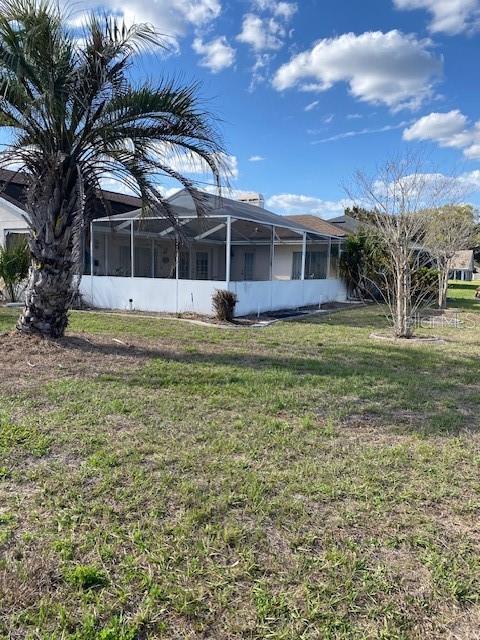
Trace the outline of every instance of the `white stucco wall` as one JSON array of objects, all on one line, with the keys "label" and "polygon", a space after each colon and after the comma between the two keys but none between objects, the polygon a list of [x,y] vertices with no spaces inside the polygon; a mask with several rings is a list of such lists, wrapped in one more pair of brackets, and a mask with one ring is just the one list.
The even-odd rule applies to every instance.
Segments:
[{"label": "white stucco wall", "polygon": [[6,236],[8,232],[28,232],[28,226],[22,215],[22,211],[16,206],[0,197],[0,245],[5,245]]},{"label": "white stucco wall", "polygon": [[212,313],[211,298],[216,289],[225,289],[225,282],[163,279],[98,276],[83,276],[80,285],[80,291],[85,301],[95,307],[105,309],[133,310],[172,313],[181,313],[192,312],[208,315]]},{"label": "white stucco wall", "polygon": [[[83,298],[89,304],[98,308],[147,311],[171,313],[183,313],[190,312],[208,315],[212,314],[211,299],[216,289],[226,289],[226,283],[222,281],[208,281],[109,277],[93,276],[83,276],[80,287]],[[346,299],[346,291],[342,281],[335,279],[321,280],[245,282],[231,282],[228,288],[239,296],[236,311],[238,316],[260,313],[272,310],[286,309],[319,304],[331,301],[341,301]]]},{"label": "white stucco wall", "polygon": [[230,289],[237,294],[238,299],[236,314],[240,316],[282,309],[287,309],[320,304],[333,301],[345,301],[347,297],[347,291],[342,281],[338,279],[324,279],[322,280],[296,280],[284,281],[278,280],[263,282],[243,282],[231,283]]}]

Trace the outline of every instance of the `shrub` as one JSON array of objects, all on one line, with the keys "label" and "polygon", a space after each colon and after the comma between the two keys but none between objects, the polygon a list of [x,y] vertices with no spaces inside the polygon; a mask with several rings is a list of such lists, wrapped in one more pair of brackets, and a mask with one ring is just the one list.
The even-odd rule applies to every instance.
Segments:
[{"label": "shrub", "polygon": [[30,264],[30,257],[28,247],[26,241],[21,241],[10,247],[0,247],[0,277],[3,281],[6,292],[11,302],[15,302],[18,296],[18,292],[19,286],[27,277]]},{"label": "shrub", "polygon": [[216,290],[212,298],[212,304],[217,318],[222,321],[232,322],[234,314],[235,307],[237,303],[237,295],[227,290]]}]

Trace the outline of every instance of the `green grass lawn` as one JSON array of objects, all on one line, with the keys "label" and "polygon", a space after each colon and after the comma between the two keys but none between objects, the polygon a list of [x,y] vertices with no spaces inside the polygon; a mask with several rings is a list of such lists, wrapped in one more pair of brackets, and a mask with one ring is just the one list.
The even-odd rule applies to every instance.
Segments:
[{"label": "green grass lawn", "polygon": [[[461,326],[422,330],[445,338],[443,343],[423,345],[376,341],[369,334],[386,326],[381,310],[375,306],[256,329],[218,329],[173,321],[73,312],[68,339],[57,344],[3,335],[0,420],[0,638],[45,640],[242,639],[298,640],[479,638],[480,620],[480,319],[471,288],[454,286],[449,304],[460,308]],[[0,330],[8,331],[16,321],[13,310],[0,310]]]}]

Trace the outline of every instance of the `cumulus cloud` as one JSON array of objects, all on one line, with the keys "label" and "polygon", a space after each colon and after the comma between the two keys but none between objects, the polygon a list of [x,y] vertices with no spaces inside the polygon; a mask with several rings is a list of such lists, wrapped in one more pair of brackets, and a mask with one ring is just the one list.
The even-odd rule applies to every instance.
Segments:
[{"label": "cumulus cloud", "polygon": [[262,156],[258,155],[254,155],[249,158],[249,162],[260,162],[265,160],[266,159]]},{"label": "cumulus cloud", "polygon": [[247,45],[251,48],[254,56],[254,63],[252,67],[252,79],[250,85],[250,90],[254,89],[259,83],[264,82],[269,75],[270,66],[278,50],[282,48],[291,33],[287,28],[289,22],[297,10],[297,6],[295,3],[272,0],[252,0],[252,11],[247,13],[243,16],[241,32],[237,36],[237,41]]},{"label": "cumulus cloud", "polygon": [[[157,0],[150,2],[143,0],[130,0],[126,2],[122,0],[83,0],[75,6],[76,15],[72,16],[74,24],[79,24],[82,13],[94,10],[101,10],[124,19],[127,24],[146,22],[154,25],[159,31],[172,39],[172,43],[178,46],[178,40],[186,34],[188,28],[205,27],[219,17],[222,7],[220,0],[178,0],[174,3],[169,0]],[[68,1],[62,0],[65,5],[69,5]]]},{"label": "cumulus cloud", "polygon": [[201,56],[200,65],[210,69],[213,73],[217,73],[224,69],[232,66],[235,61],[236,52],[229,44],[225,36],[220,36],[208,42],[204,42],[200,37],[195,38],[192,45],[193,50]]},{"label": "cumulus cloud", "polygon": [[429,25],[429,30],[434,33],[441,32],[451,35],[478,30],[480,26],[480,0],[394,0],[394,4],[398,9],[405,10],[426,9],[431,15],[431,21]]},{"label": "cumulus cloud", "polygon": [[254,0],[254,7],[261,11],[269,11],[275,16],[289,21],[297,11],[298,7],[296,3],[272,0]]},{"label": "cumulus cloud", "polygon": [[237,37],[238,41],[249,45],[257,52],[268,50],[277,50],[281,48],[283,44],[283,38],[285,35],[285,31],[281,24],[272,18],[262,18],[254,14],[246,14],[243,19],[242,30]]},{"label": "cumulus cloud", "polygon": [[295,87],[305,91],[326,91],[339,82],[347,82],[351,94],[358,100],[372,104],[383,104],[394,110],[405,108],[414,109],[433,96],[433,87],[442,72],[443,60],[432,52],[433,43],[427,39],[418,39],[413,35],[404,34],[396,29],[386,33],[380,32],[367,32],[360,35],[349,33],[337,37],[320,40],[310,49],[295,55],[277,70],[273,80],[273,87],[279,91]]},{"label": "cumulus cloud", "polygon": [[285,193],[271,196],[266,203],[267,208],[273,211],[284,214],[312,214],[327,218],[342,215],[346,207],[351,206],[352,202],[346,199],[335,201],[330,201],[306,195]]},{"label": "cumulus cloud", "polygon": [[434,112],[421,118],[403,131],[403,138],[408,141],[429,141],[436,142],[439,146],[462,149],[465,156],[470,159],[475,159],[480,158],[480,120],[471,125],[467,117],[458,110],[453,110],[449,112],[443,113]]}]

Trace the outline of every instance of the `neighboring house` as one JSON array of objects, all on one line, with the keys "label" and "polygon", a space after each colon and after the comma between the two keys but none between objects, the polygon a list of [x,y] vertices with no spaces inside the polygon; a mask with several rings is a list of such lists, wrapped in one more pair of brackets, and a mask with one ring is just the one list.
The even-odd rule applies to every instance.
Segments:
[{"label": "neighboring house", "polygon": [[294,222],[296,222],[308,227],[322,234],[331,235],[341,238],[346,238],[349,232],[341,227],[340,225],[333,225],[330,220],[327,221],[315,215],[307,214],[295,215],[283,216],[286,218]]},{"label": "neighboring house", "polygon": [[361,225],[361,222],[351,216],[346,214],[333,218],[327,221],[336,228],[338,232],[342,232],[344,236],[356,233]]},{"label": "neighboring house", "polygon": [[[80,289],[85,302],[99,308],[136,310],[174,313],[189,312],[209,315],[212,311],[211,299],[216,289],[229,289],[238,295],[237,316],[319,304],[330,301],[346,299],[346,290],[339,276],[339,259],[343,235],[330,226],[320,228],[303,224],[299,221],[272,213],[260,207],[208,194],[202,194],[204,213],[200,217],[188,192],[180,191],[168,200],[169,206],[180,222],[177,229],[162,215],[145,215],[140,211],[140,199],[109,192],[102,194],[110,202],[113,216],[96,218],[91,225],[92,232],[85,240],[85,264]],[[28,233],[22,202],[23,186],[17,175],[0,196],[0,243],[7,242],[11,234]]]},{"label": "neighboring house", "polygon": [[449,275],[450,279],[466,281],[471,281],[475,270],[474,263],[474,254],[473,250],[458,251],[451,260],[450,273]]}]

